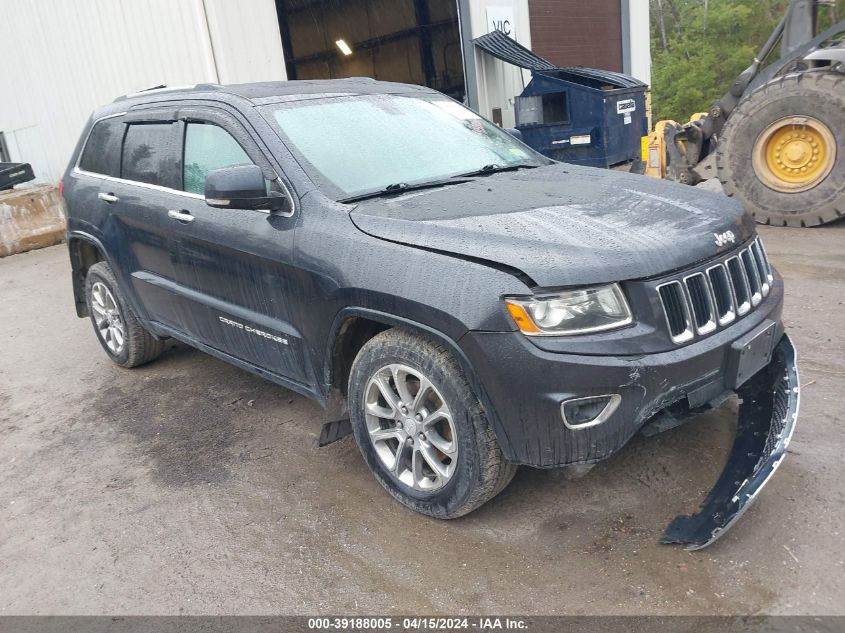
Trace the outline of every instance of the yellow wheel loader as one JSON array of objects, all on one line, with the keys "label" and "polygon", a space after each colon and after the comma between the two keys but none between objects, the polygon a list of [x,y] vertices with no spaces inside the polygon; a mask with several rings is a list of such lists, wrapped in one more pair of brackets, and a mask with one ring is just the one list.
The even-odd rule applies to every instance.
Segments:
[{"label": "yellow wheel loader", "polygon": [[[817,26],[820,6],[832,4],[830,0],[791,0],[788,10],[752,64],[734,81],[729,91],[706,112],[694,115],[688,123],[658,121],[653,132],[643,139],[641,168],[646,175],[674,180],[692,185],[717,176],[726,194],[740,199],[759,223],[794,227],[817,226],[845,216],[845,20],[819,34]],[[777,61],[764,65],[779,42],[782,56]]]}]

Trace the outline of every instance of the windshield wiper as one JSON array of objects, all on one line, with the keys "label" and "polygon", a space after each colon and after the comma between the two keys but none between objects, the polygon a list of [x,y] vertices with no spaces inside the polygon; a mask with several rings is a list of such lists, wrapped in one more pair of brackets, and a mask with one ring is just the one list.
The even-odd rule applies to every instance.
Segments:
[{"label": "windshield wiper", "polygon": [[349,203],[374,198],[400,194],[411,191],[471,182],[466,178],[508,171],[515,171],[522,168],[532,169],[538,166],[530,163],[518,163],[510,165],[489,164],[477,170],[448,178],[414,183],[394,183],[380,189],[351,196],[337,200],[342,203]]},{"label": "windshield wiper", "polygon": [[509,171],[515,171],[522,168],[531,169],[538,167],[536,165],[525,163],[519,163],[510,165],[489,164],[482,167],[480,169],[458,175],[454,178],[460,178],[476,176],[480,176]]},{"label": "windshield wiper", "polygon": [[456,178],[441,179],[416,183],[394,183],[380,189],[348,197],[338,200],[340,203],[347,203],[379,197],[394,195],[416,190],[446,186],[464,183],[470,181],[458,179],[461,177],[454,177]]}]

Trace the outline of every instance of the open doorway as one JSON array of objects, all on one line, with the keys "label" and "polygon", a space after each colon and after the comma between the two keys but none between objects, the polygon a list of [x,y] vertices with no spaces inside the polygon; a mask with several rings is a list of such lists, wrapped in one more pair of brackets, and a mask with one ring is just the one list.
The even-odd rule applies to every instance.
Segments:
[{"label": "open doorway", "polygon": [[382,80],[426,85],[461,101],[465,98],[465,89],[461,40],[456,2],[452,0],[275,0],[289,79],[324,79],[361,76]]}]

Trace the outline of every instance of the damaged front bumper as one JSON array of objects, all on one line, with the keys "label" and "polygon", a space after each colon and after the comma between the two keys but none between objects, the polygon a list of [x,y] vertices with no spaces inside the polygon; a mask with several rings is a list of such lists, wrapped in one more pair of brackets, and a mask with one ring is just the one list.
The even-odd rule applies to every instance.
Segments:
[{"label": "damaged front bumper", "polygon": [[[466,353],[475,367],[496,367],[482,376],[500,446],[510,461],[534,467],[547,468],[598,463],[616,453],[636,434],[664,430],[693,415],[713,407],[735,392],[741,400],[736,438],[725,470],[697,514],[675,518],[662,537],[663,543],[679,543],[696,550],[713,542],[743,513],[783,459],[795,425],[799,398],[795,351],[780,322],[780,298],[772,295],[775,306],[752,324],[748,319],[737,328],[725,329],[691,345],[663,353],[630,357],[611,357],[548,353],[516,333],[473,333],[464,339]],[[619,393],[622,399],[613,414],[603,423],[579,429],[568,428],[561,418],[561,403],[574,398]],[[669,427],[655,423],[664,414],[678,415]],[[489,359],[507,359],[504,364]]]},{"label": "damaged front bumper", "polygon": [[697,512],[693,515],[676,517],[666,530],[660,542],[686,545],[689,550],[700,549],[709,545],[725,533],[745,512],[782,462],[795,427],[799,406],[800,390],[795,350],[788,336],[784,334],[773,353],[771,362],[737,390],[740,401],[736,437],[726,465],[719,479]]}]

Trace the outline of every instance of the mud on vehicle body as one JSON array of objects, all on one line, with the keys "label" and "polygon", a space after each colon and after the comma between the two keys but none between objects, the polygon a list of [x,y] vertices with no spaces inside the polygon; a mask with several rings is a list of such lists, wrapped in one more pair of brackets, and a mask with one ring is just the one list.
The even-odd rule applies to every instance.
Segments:
[{"label": "mud on vehicle body", "polygon": [[461,105],[426,88],[365,80],[337,80],[217,86],[147,92],[119,99],[92,115],[64,179],[74,290],[79,317],[90,316],[105,351],[115,362],[128,367],[151,361],[162,351],[161,341],[170,336],[316,400],[326,408],[323,445],[353,432],[367,465],[392,496],[416,511],[445,519],[464,515],[505,489],[519,464],[542,468],[592,463],[609,457],[638,432],[658,429],[718,405],[735,392],[743,398],[734,455],[699,515],[674,522],[664,539],[697,547],[711,543],[747,506],[779,464],[794,427],[798,400],[794,353],[781,323],[783,281],[771,266],[752,220],[738,204],[722,197],[628,174],[564,165],[548,160]]}]

